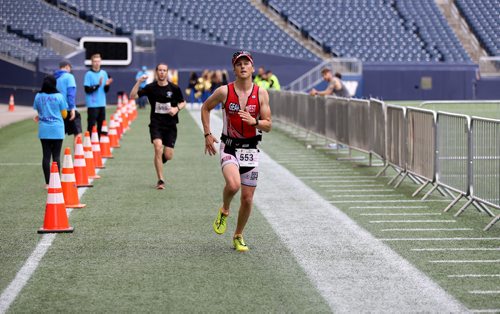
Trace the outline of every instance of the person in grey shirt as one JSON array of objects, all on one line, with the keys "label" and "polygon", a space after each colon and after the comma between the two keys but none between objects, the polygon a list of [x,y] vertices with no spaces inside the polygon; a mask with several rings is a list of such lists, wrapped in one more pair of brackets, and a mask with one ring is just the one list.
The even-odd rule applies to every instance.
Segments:
[{"label": "person in grey shirt", "polygon": [[321,71],[324,80],[328,83],[328,87],[322,91],[318,91],[314,88],[310,91],[310,95],[319,95],[323,96],[332,95],[340,97],[348,98],[352,97],[341,79],[342,75],[336,72],[334,76],[329,68],[323,68]]}]

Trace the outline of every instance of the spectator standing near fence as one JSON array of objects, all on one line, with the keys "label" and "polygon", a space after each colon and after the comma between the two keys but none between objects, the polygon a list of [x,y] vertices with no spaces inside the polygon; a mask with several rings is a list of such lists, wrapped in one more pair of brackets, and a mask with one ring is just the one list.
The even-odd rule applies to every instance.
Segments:
[{"label": "spectator standing near fence", "polygon": [[267,75],[265,70],[263,67],[259,67],[257,71],[257,75],[255,77],[253,81],[256,85],[262,88],[267,89],[269,88],[269,82],[267,79]]},{"label": "spectator standing near fence", "polygon": [[50,176],[50,171],[51,159],[58,164],[60,170],[60,154],[63,141],[65,134],[64,123],[64,119],[67,115],[67,104],[64,97],[57,89],[55,76],[50,75],[44,78],[41,90],[36,95],[34,101],[33,108],[37,111],[37,115],[34,119],[38,124],[38,136],[41,142],[43,155],[42,162],[42,168],[44,173],[46,188],[48,187]]},{"label": "spectator standing near fence", "polygon": [[245,51],[238,51],[233,55],[232,62],[234,72],[236,77],[235,81],[219,88],[205,101],[202,107],[201,116],[205,139],[205,153],[216,155],[215,143],[219,141],[212,135],[210,127],[210,112],[219,103],[223,102],[223,128],[220,147],[220,158],[222,171],[225,181],[225,186],[223,190],[223,201],[213,225],[214,231],[218,234],[223,234],[227,226],[226,219],[230,212],[230,204],[236,193],[241,189],[241,203],[233,239],[234,248],[238,251],[247,251],[248,247],[243,239],[243,232],[252,210],[253,198],[257,184],[258,174],[258,158],[259,152],[257,146],[262,137],[262,131],[269,132],[271,128],[271,113],[269,103],[269,97],[267,91],[252,83],[252,73],[254,72],[253,59],[250,53]]},{"label": "spectator standing near fence", "polygon": [[351,96],[343,82],[342,83],[341,77],[342,77],[340,73],[335,73],[335,77],[329,68],[322,68],[321,73],[323,78],[328,84],[327,88],[322,91],[318,91],[313,88],[310,92],[311,95],[319,95],[323,96],[332,95],[340,97],[349,98]]},{"label": "spectator standing near fence", "polygon": [[69,113],[64,120],[65,133],[69,135],[74,135],[74,147],[76,147],[76,142],[78,137],[81,137],[82,134],[81,117],[80,113],[76,109],[76,82],[74,76],[71,72],[72,67],[70,62],[66,60],[62,60],[59,65],[59,70],[54,73],[54,75],[57,81],[57,89],[63,96],[66,101],[68,108]]},{"label": "spectator standing near fence", "polygon": [[139,78],[130,93],[130,98],[133,99],[143,96],[147,96],[151,107],[150,121],[149,128],[151,141],[154,147],[154,164],[158,179],[156,188],[160,190],[165,189],[165,182],[163,174],[163,164],[172,159],[177,136],[178,113],[184,108],[186,104],[180,88],[176,85],[168,81],[168,65],[161,63],[156,66],[155,73],[156,80],[139,91],[139,85],[147,78],[143,76]]},{"label": "spectator standing near fence", "polygon": [[86,102],[88,118],[87,130],[92,133],[92,127],[97,124],[97,130],[100,138],[102,124],[106,117],[105,113],[106,105],[106,95],[113,81],[113,79],[108,76],[107,72],[101,69],[101,62],[102,60],[100,54],[93,54],[91,57],[91,69],[86,72],[84,79],[84,87],[86,95]]},{"label": "spectator standing near fence", "polygon": [[266,76],[269,86],[268,90],[269,89],[271,89],[275,90],[280,91],[281,89],[279,81],[276,75],[275,76],[271,70],[269,70],[266,72]]}]

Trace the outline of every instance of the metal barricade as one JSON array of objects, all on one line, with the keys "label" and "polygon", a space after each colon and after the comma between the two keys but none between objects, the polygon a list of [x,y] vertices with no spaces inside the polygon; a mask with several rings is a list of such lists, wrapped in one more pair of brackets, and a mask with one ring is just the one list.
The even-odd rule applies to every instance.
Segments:
[{"label": "metal barricade", "polygon": [[384,103],[382,101],[374,99],[370,99],[370,124],[369,133],[371,145],[370,151],[383,160],[387,159],[386,158],[386,115]]},{"label": "metal barricade", "polygon": [[368,100],[354,99],[350,99],[348,103],[348,123],[347,127],[348,131],[348,142],[349,146],[361,151],[368,153],[371,151],[370,132],[370,108]]},{"label": "metal barricade", "polygon": [[[408,107],[407,110],[407,172],[425,180],[425,184],[413,194],[417,195],[427,184],[435,182],[436,164],[436,112],[434,111]],[[433,192],[431,190],[429,194]]]},{"label": "metal barricade", "polygon": [[[487,119],[483,118],[473,117],[471,122],[472,142],[472,188],[471,192],[473,199],[492,207],[500,209],[500,120]],[[487,230],[500,219],[500,215],[498,215],[484,228]],[[486,208],[482,207],[489,215],[494,216],[494,214]],[[464,210],[465,205],[458,214]]]},{"label": "metal barricade", "polygon": [[325,129],[326,137],[334,141],[338,141],[339,140],[337,130],[337,123],[336,119],[337,113],[337,109],[336,98],[332,97],[325,97]]},{"label": "metal barricade", "polygon": [[294,95],[297,100],[297,114],[295,122],[297,125],[307,130],[309,126],[308,125],[308,118],[309,104],[312,100],[312,96],[311,96],[307,94],[299,93],[295,93]]},{"label": "metal barricade", "polygon": [[406,172],[406,167],[407,153],[406,142],[407,138],[406,133],[407,130],[406,125],[406,108],[404,107],[392,105],[386,105],[386,144],[387,166],[377,175],[379,175],[389,167],[393,167],[397,171],[397,175],[389,181],[389,185],[400,175]]},{"label": "metal barricade", "polygon": [[314,131],[319,135],[326,137],[326,101],[325,97],[315,97],[315,118]]},{"label": "metal barricade", "polygon": [[337,141],[350,147],[349,138],[349,99],[343,98],[336,98],[335,102],[336,104],[336,109],[334,118],[335,118]]},{"label": "metal barricade", "polygon": [[455,205],[462,197],[469,196],[471,183],[470,178],[470,165],[469,161],[471,151],[470,130],[470,117],[465,115],[455,114],[443,112],[437,112],[437,118],[436,143],[437,147],[436,170],[436,184],[450,190],[457,192],[458,196],[445,208],[445,212]]}]

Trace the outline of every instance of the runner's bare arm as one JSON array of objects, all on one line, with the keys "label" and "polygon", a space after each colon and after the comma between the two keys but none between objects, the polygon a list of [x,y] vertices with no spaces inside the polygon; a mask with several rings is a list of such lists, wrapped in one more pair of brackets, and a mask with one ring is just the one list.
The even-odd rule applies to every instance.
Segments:
[{"label": "runner's bare arm", "polygon": [[137,79],[137,80],[130,93],[129,98],[132,99],[137,99],[138,97],[138,91],[141,84],[143,82],[146,80],[147,80],[147,76],[145,75]]},{"label": "runner's bare arm", "polygon": [[269,97],[268,92],[264,89],[259,89],[260,112],[259,113],[258,119],[252,117],[248,112],[244,111],[240,111],[239,114],[243,121],[252,126],[256,127],[256,128],[265,132],[269,132],[272,128],[271,113],[269,102]]},{"label": "runner's bare arm", "polygon": [[210,125],[210,111],[217,106],[218,103],[224,102],[227,96],[227,86],[221,86],[215,90],[213,94],[203,103],[201,110],[201,117],[205,138],[205,154],[214,155],[216,154],[216,150],[213,143],[218,143],[218,140],[211,134]]}]

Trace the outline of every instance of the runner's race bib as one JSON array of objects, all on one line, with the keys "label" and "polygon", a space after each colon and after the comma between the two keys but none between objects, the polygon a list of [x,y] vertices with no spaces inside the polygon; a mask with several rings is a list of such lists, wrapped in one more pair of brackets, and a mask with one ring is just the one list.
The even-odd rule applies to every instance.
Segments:
[{"label": "runner's race bib", "polygon": [[236,149],[236,157],[241,168],[242,167],[257,167],[258,165],[258,156],[259,150],[255,148],[256,149],[244,149],[238,148],[240,149]]},{"label": "runner's race bib", "polygon": [[155,109],[155,113],[160,114],[168,114],[170,111],[172,107],[170,102],[168,103],[162,103],[156,102]]}]

